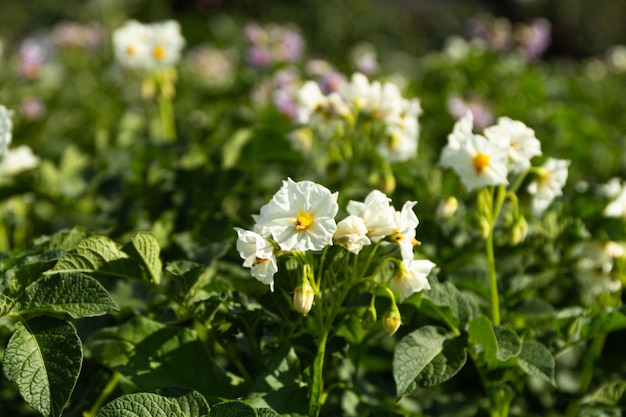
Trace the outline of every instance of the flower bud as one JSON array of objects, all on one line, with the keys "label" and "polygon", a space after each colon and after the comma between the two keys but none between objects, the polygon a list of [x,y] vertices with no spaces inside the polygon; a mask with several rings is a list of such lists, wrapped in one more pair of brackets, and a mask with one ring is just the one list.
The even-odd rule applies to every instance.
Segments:
[{"label": "flower bud", "polygon": [[297,311],[302,314],[307,314],[311,310],[314,298],[314,292],[309,282],[306,279],[295,289],[293,298],[294,306]]},{"label": "flower bud", "polygon": [[526,237],[528,233],[528,224],[524,217],[520,216],[515,223],[511,231],[511,235],[509,241],[510,244],[514,246],[522,242]]},{"label": "flower bud", "polygon": [[401,324],[401,318],[400,313],[396,305],[391,306],[385,313],[382,320],[384,330],[387,335],[392,336],[399,328]]},{"label": "flower bud", "polygon": [[453,196],[448,196],[441,200],[436,210],[436,218],[440,220],[445,220],[451,218],[457,210],[459,206],[458,200]]},{"label": "flower bud", "polygon": [[374,306],[370,306],[363,314],[361,317],[361,325],[364,330],[370,330],[375,324],[377,319],[377,315],[376,310]]}]

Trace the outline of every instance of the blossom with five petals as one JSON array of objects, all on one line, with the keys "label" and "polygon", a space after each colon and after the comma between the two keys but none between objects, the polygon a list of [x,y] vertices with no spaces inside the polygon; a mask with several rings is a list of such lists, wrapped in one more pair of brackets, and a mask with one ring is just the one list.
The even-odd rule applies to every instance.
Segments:
[{"label": "blossom with five petals", "polygon": [[350,215],[354,215],[362,218],[367,228],[367,235],[371,241],[376,242],[394,233],[397,229],[395,218],[395,210],[390,204],[390,199],[383,193],[377,190],[373,190],[368,194],[363,202],[351,201],[348,203],[347,210]]},{"label": "blossom with five petals", "polygon": [[282,250],[295,250],[299,251],[320,250],[328,245],[332,245],[332,238],[337,227],[334,217],[338,213],[337,193],[331,193],[327,188],[310,181],[294,182],[290,177],[268,203],[261,208],[260,213],[256,218],[257,224],[263,234],[271,235],[274,241],[279,245]]}]

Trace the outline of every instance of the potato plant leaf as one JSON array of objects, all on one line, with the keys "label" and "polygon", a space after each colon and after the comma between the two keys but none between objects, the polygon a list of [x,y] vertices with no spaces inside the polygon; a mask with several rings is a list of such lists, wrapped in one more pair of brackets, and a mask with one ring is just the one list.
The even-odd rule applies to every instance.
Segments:
[{"label": "potato plant leaf", "polygon": [[4,373],[8,379],[16,383],[21,394],[26,402],[37,411],[47,417],[60,417],[64,407],[70,397],[76,383],[82,364],[82,347],[75,328],[70,322],[50,317],[38,317],[16,325],[16,329],[9,341],[4,355],[3,364]]},{"label": "potato plant leaf", "polygon": [[393,359],[393,372],[398,397],[408,394],[414,386],[414,380],[429,385],[442,382],[448,379],[458,372],[465,362],[465,355],[464,346],[457,342],[448,345],[456,336],[444,333],[443,329],[432,326],[425,326],[405,336],[396,347]]},{"label": "potato plant leaf", "polygon": [[258,415],[255,409],[248,405],[242,402],[236,401],[228,401],[215,404],[211,410],[210,417],[257,417]]},{"label": "potato plant leaf", "polygon": [[158,284],[160,281],[162,273],[162,263],[160,259],[160,249],[158,241],[154,234],[147,232],[140,232],[135,236],[133,237],[129,243],[122,248],[122,251],[126,253],[140,264],[145,267],[148,272],[153,283]]},{"label": "potato plant leaf", "polygon": [[115,399],[104,406],[96,413],[96,417],[191,417],[185,415],[178,405],[178,403],[158,394],[150,393],[136,393],[122,396]]},{"label": "potato plant leaf", "polygon": [[23,296],[17,299],[18,307],[20,313],[36,312],[65,313],[74,318],[90,317],[103,315],[112,310],[118,309],[117,305],[103,286],[95,279],[81,273],[69,272],[61,272],[45,276],[27,287],[24,292]]},{"label": "potato plant leaf", "polygon": [[524,372],[531,376],[537,377],[555,386],[555,359],[546,347],[541,343],[534,341],[526,341],[523,342],[521,351],[517,357],[517,360],[520,367]]},{"label": "potato plant leaf", "polygon": [[115,242],[105,236],[98,235],[87,238],[80,242],[76,248],[66,253],[48,273],[61,272],[76,272],[116,277],[128,279],[142,279],[144,274],[138,263],[132,259],[125,253],[118,248]]},{"label": "potato plant leaf", "polygon": [[157,393],[177,403],[184,415],[188,417],[197,417],[208,416],[210,412],[210,407],[205,398],[198,392],[191,389],[178,387],[166,387],[168,388],[159,389]]}]

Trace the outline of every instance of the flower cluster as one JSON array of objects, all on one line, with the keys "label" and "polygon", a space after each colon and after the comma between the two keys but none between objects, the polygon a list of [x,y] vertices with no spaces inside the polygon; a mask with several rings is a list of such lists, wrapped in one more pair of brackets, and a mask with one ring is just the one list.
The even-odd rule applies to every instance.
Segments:
[{"label": "flower cluster", "polygon": [[[349,82],[344,82],[334,89],[327,92],[317,81],[306,81],[297,93],[297,122],[302,126],[290,136],[296,147],[302,149],[301,142],[302,138],[312,135],[327,143],[344,138],[346,131],[354,131],[355,125],[360,122],[375,124],[370,128],[371,146],[364,142],[358,145],[375,152],[384,159],[390,162],[400,162],[414,158],[417,152],[420,126],[417,118],[422,112],[419,99],[404,99],[397,84],[389,82],[370,81],[366,75],[357,72],[353,74]],[[337,149],[345,149],[345,144],[337,144]],[[352,155],[343,155],[343,159],[349,159]]]},{"label": "flower cluster", "polygon": [[[238,235],[237,250],[244,261],[243,266],[251,269],[251,274],[260,281],[274,289],[274,275],[278,270],[277,257],[293,255],[300,260],[299,253],[308,252],[318,253],[333,245],[343,248],[347,255],[358,256],[366,246],[375,247],[385,246],[395,250],[383,261],[395,264],[395,272],[388,285],[392,290],[397,292],[401,301],[415,293],[430,288],[427,277],[436,264],[428,260],[414,258],[413,248],[417,244],[416,229],[419,222],[413,210],[416,202],[408,200],[398,212],[390,203],[390,199],[382,192],[374,190],[362,201],[349,201],[347,208],[347,216],[337,223],[335,217],[339,210],[337,202],[338,193],[331,193],[327,188],[310,181],[295,182],[289,178],[270,201],[260,209],[260,213],[254,217],[256,221],[253,230],[235,229]],[[305,279],[294,295],[295,306],[308,306],[305,312],[311,308],[313,295],[320,286],[318,281]],[[341,277],[354,276],[356,271],[342,271]],[[319,271],[318,275],[323,275],[326,271]]]},{"label": "flower cluster", "polygon": [[180,59],[182,49],[185,45],[185,40],[182,36],[180,26],[177,21],[171,20],[149,24],[145,24],[132,20],[113,32],[113,40],[115,55],[119,64],[128,69],[148,72],[171,67],[177,64]]},{"label": "flower cluster", "polygon": [[[509,180],[512,176],[516,177],[516,186],[530,172],[536,174],[536,179],[529,184],[527,190],[533,197],[533,211],[537,214],[541,214],[557,196],[562,195],[562,188],[566,181],[569,161],[548,158],[541,167],[531,167],[531,159],[542,154],[541,145],[533,130],[518,121],[505,117],[499,118],[496,125],[490,126],[483,131],[483,135],[473,133],[473,114],[469,112],[455,124],[452,133],[448,135],[448,141],[441,154],[440,165],[447,168],[452,168],[459,176],[462,182],[469,191],[489,186],[509,185]],[[515,185],[511,191],[517,192]]]}]

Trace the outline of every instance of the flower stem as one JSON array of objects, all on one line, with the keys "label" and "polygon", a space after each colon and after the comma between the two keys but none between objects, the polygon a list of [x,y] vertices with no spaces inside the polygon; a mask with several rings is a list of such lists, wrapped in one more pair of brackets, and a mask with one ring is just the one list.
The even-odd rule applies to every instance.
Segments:
[{"label": "flower stem", "polygon": [[317,352],[313,365],[312,380],[311,382],[309,404],[309,417],[315,417],[319,416],[321,408],[325,399],[323,383],[323,370],[326,347],[329,331],[324,328],[320,335]]},{"label": "flower stem", "polygon": [[117,386],[121,378],[121,373],[114,371],[109,381],[100,394],[92,406],[89,411],[84,411],[82,415],[84,417],[90,417],[95,416],[98,411],[109,396],[110,396]]},{"label": "flower stem", "polygon": [[490,293],[490,301],[492,313],[492,320],[494,325],[500,325],[500,315],[499,298],[498,285],[496,273],[493,237],[493,225],[487,237],[486,244],[486,251],[488,266],[488,270]]}]

